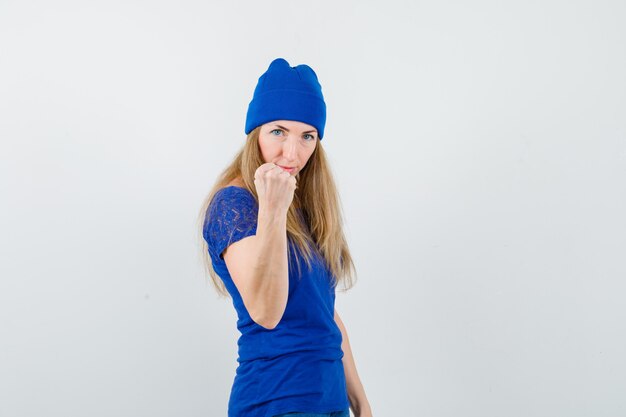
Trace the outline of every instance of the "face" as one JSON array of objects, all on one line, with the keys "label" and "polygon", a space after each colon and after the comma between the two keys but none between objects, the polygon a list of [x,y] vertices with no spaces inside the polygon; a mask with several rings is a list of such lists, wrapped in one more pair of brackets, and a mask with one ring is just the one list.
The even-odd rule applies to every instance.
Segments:
[{"label": "face", "polygon": [[315,149],[318,139],[318,133],[315,127],[305,123],[297,121],[285,120],[272,121],[261,126],[259,136],[259,145],[265,163],[272,162],[289,172],[293,176],[297,175],[304,167]]}]

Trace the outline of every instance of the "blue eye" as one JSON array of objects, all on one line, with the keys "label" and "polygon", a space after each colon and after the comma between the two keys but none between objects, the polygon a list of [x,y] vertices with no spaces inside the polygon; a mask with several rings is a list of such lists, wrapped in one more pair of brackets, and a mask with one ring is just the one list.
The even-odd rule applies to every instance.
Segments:
[{"label": "blue eye", "polygon": [[[306,141],[311,141],[315,140],[315,136],[311,134],[305,134],[304,136]],[[275,136],[277,136],[280,134],[274,134],[274,132],[278,132],[281,133],[284,131],[281,129],[274,129],[269,132],[269,133]],[[310,138],[305,138],[308,136]]]}]

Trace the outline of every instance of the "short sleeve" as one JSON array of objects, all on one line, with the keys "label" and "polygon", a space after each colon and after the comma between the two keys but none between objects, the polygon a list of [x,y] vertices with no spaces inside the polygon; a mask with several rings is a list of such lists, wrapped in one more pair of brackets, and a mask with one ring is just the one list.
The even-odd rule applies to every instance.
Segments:
[{"label": "short sleeve", "polygon": [[256,235],[258,211],[258,205],[253,195],[246,189],[233,186],[229,186],[219,190],[214,196],[207,210],[203,231],[204,238],[207,242],[209,253],[214,262],[223,260],[222,253],[229,245],[249,236]]}]

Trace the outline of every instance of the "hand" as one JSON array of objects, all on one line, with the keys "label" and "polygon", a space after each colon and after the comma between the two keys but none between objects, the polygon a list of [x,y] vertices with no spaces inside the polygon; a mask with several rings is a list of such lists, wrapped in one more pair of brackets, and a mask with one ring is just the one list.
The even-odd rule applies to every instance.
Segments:
[{"label": "hand", "polygon": [[287,211],[291,205],[296,187],[296,179],[288,172],[273,163],[266,163],[256,168],[254,182],[259,200],[259,209],[263,208],[272,211]]}]

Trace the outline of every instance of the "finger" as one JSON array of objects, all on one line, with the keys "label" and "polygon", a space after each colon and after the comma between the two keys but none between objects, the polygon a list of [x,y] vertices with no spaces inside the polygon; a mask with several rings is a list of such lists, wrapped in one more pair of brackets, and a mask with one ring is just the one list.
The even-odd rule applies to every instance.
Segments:
[{"label": "finger", "polygon": [[256,171],[257,174],[263,174],[268,171],[272,170],[272,169],[277,166],[275,164],[270,162],[271,163],[265,163],[259,166]]},{"label": "finger", "polygon": [[282,168],[277,165],[276,164],[273,168],[266,172],[270,175],[275,176],[280,176],[284,173],[286,173],[288,175],[290,174]]},{"label": "finger", "polygon": [[290,172],[286,171],[281,168],[281,170],[282,172],[279,174],[287,180],[285,181],[292,182],[292,180],[296,180],[295,179],[291,174]]}]

